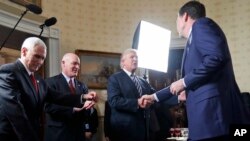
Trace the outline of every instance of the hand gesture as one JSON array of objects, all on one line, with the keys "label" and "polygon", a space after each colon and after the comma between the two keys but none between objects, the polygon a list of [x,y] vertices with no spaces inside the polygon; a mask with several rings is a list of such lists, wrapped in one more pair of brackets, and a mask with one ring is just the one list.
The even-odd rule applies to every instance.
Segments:
[{"label": "hand gesture", "polygon": [[143,95],[142,97],[138,99],[138,104],[140,108],[147,108],[151,106],[154,102],[154,100],[152,98],[153,95]]},{"label": "hand gesture", "polygon": [[97,97],[96,92],[92,91],[91,90],[88,94],[84,94],[83,97],[85,100],[91,100],[97,102]]},{"label": "hand gesture", "polygon": [[180,79],[174,82],[170,85],[170,92],[175,95],[177,95],[182,91],[183,91],[185,87],[184,86],[184,80],[182,79]]},{"label": "hand gesture", "polygon": [[91,100],[86,100],[84,103],[83,108],[87,110],[88,109],[92,108],[95,104],[95,101]]},{"label": "hand gesture", "polygon": [[90,100],[86,100],[84,103],[84,104],[81,108],[75,107],[73,108],[73,112],[79,112],[85,109],[87,110],[88,109],[92,108],[95,104],[95,102]]}]

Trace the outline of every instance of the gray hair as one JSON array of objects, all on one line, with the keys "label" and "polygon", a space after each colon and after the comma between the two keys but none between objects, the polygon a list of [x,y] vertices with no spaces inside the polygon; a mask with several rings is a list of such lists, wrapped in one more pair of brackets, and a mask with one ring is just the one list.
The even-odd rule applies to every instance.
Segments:
[{"label": "gray hair", "polygon": [[30,50],[31,50],[36,46],[38,45],[44,47],[46,50],[47,48],[45,44],[40,38],[36,37],[30,37],[26,39],[25,40],[22,45],[21,48],[26,48]]},{"label": "gray hair", "polygon": [[122,53],[120,61],[120,65],[121,69],[123,68],[123,64],[122,63],[125,58],[126,55],[130,53],[136,53],[137,55],[137,50],[135,49],[129,48],[127,49]]}]

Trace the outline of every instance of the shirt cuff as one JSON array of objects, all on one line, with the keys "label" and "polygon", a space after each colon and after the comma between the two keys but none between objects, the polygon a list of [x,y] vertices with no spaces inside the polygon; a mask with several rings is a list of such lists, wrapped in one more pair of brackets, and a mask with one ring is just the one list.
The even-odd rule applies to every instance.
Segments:
[{"label": "shirt cuff", "polygon": [[186,89],[186,84],[184,80],[184,77],[183,80],[183,84]]},{"label": "shirt cuff", "polygon": [[155,92],[153,95],[155,100],[158,102],[159,102],[159,100]]}]

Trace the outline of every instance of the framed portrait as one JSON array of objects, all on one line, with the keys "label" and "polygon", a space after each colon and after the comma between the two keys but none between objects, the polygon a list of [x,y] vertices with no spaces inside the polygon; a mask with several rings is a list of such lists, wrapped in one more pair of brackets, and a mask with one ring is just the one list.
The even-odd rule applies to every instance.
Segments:
[{"label": "framed portrait", "polygon": [[80,50],[76,50],[75,52],[79,57],[81,62],[80,66],[80,70],[78,75],[78,79],[83,82],[89,87],[87,88],[96,89],[106,89],[107,87],[107,83],[109,76],[116,72],[120,70],[120,58],[121,54],[117,53],[100,52],[94,51]]}]

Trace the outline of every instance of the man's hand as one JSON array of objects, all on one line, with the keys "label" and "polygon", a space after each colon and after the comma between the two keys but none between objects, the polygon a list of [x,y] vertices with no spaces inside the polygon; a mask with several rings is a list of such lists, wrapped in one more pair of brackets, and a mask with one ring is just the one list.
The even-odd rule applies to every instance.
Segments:
[{"label": "man's hand", "polygon": [[140,108],[147,108],[151,106],[154,102],[154,100],[152,100],[151,95],[143,95],[142,97],[138,99],[138,104]]},{"label": "man's hand", "polygon": [[85,104],[80,108],[76,107],[73,108],[73,112],[79,112],[85,109],[86,109],[86,110],[91,108],[95,105],[95,101],[87,100],[83,103]]},{"label": "man's hand", "polygon": [[148,102],[153,104],[155,101],[155,99],[152,93],[151,95],[145,94],[147,95],[144,95],[140,98],[143,98],[143,100],[147,100]]},{"label": "man's hand", "polygon": [[178,100],[181,101],[185,101],[186,99],[186,91],[185,90],[181,92],[180,93],[178,96]]},{"label": "man's hand", "polygon": [[184,80],[182,79],[180,79],[174,82],[170,85],[170,92],[175,95],[177,95],[184,90],[185,86],[184,88]]},{"label": "man's hand", "polygon": [[85,138],[90,140],[93,136],[94,135],[90,132],[85,132]]},{"label": "man's hand", "polygon": [[96,92],[92,91],[91,91],[87,94],[83,94],[83,99],[87,100],[91,100],[97,102],[97,97]]},{"label": "man's hand", "polygon": [[95,101],[91,100],[86,100],[84,103],[83,108],[87,110],[88,109],[92,108],[95,104]]}]

